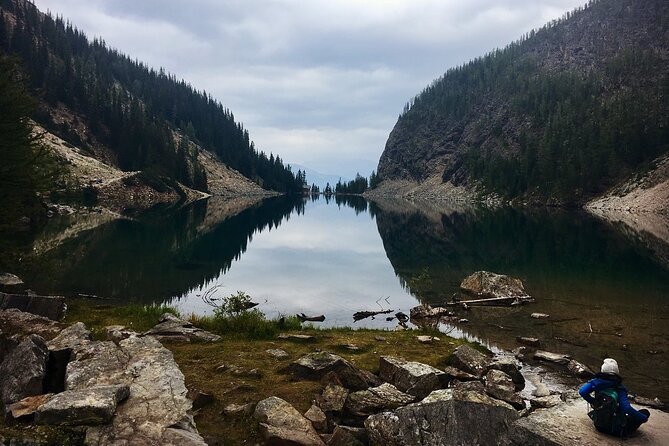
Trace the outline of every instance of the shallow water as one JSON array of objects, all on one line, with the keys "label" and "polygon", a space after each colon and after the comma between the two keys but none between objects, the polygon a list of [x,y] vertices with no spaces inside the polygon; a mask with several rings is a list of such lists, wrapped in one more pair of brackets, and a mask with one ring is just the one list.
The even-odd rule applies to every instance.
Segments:
[{"label": "shallow water", "polygon": [[[450,208],[396,201],[367,202],[360,199],[321,199],[313,201],[277,198],[250,205],[231,206],[219,201],[200,202],[176,211],[150,213],[138,219],[109,222],[93,228],[64,234],[68,221],[54,222],[18,260],[4,255],[0,267],[20,275],[37,292],[96,295],[117,302],[162,302],[174,304],[184,312],[209,313],[213,309],[202,301],[201,294],[216,286],[216,297],[222,297],[240,290],[250,294],[268,316],[299,313],[326,315],[325,325],[395,328],[397,321],[386,321],[386,315],[353,323],[352,313],[362,310],[389,310],[406,312],[420,301],[436,304],[450,300],[464,277],[477,270],[488,270],[521,278],[537,303],[511,308],[475,308],[461,315],[470,321],[452,328],[451,335],[463,336],[496,348],[515,348],[515,336],[535,336],[541,338],[547,350],[567,353],[595,368],[605,356],[615,356],[631,389],[647,395],[669,398],[669,383],[666,377],[669,334],[669,270],[656,249],[602,221],[581,212],[520,211],[511,209]],[[539,321],[528,317],[533,312],[549,313],[551,319]]]}]

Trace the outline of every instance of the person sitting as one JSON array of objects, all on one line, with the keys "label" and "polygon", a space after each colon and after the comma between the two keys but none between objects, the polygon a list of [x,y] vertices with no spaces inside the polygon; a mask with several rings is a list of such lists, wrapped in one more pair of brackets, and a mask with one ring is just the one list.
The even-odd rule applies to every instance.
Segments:
[{"label": "person sitting", "polygon": [[[597,373],[594,378],[581,386],[578,393],[589,403],[593,410],[588,413],[598,431],[605,433],[622,437],[631,434],[642,424],[648,421],[650,414],[647,409],[636,410],[629,404],[627,389],[623,386],[617,362],[611,358],[605,358],[601,367],[601,373]],[[594,392],[594,396],[590,395]]]}]

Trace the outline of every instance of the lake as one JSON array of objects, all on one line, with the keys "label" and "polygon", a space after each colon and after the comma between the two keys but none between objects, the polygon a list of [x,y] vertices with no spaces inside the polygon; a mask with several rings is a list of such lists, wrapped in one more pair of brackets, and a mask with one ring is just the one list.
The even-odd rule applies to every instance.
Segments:
[{"label": "lake", "polygon": [[[666,376],[669,334],[669,266],[666,242],[650,234],[621,224],[613,224],[580,211],[494,209],[389,200],[368,202],[359,197],[292,199],[282,197],[263,200],[203,200],[177,210],[157,210],[133,219],[107,221],[73,221],[71,217],[55,218],[42,233],[16,243],[25,251],[20,257],[3,256],[0,267],[20,275],[35,292],[98,296],[113,302],[169,303],[185,313],[211,314],[212,310],[200,297],[211,288],[218,297],[246,291],[268,317],[299,313],[327,316],[324,325],[395,329],[397,321],[386,321],[386,315],[354,322],[351,315],[359,310],[405,312],[422,301],[437,305],[450,300],[464,277],[480,269],[522,278],[528,293],[536,298],[536,303],[510,308],[474,308],[459,315],[470,322],[441,327],[452,335],[467,337],[493,348],[516,348],[516,336],[539,336],[545,349],[569,354],[592,367],[598,367],[603,357],[615,356],[631,389],[649,396],[669,397],[669,380]],[[547,321],[529,318],[532,311],[551,314]]]}]

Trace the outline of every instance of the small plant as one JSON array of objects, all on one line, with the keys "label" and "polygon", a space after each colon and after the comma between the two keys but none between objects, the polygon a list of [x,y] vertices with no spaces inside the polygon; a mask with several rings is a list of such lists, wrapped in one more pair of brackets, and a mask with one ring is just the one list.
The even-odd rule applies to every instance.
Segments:
[{"label": "small plant", "polygon": [[243,313],[248,311],[257,305],[256,303],[252,302],[250,295],[249,295],[242,291],[237,291],[237,294],[233,294],[227,297],[223,298],[221,303],[216,307],[215,312],[217,316],[221,315],[229,317],[238,317]]}]

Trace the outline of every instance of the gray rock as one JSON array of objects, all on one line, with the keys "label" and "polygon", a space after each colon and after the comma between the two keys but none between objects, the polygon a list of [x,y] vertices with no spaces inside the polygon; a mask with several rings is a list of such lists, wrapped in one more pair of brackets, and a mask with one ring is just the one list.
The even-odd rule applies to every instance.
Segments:
[{"label": "gray rock", "polygon": [[286,340],[300,342],[314,342],[317,340],[316,337],[310,335],[292,334],[279,334],[277,339]]},{"label": "gray rock", "polygon": [[415,396],[399,391],[395,386],[385,383],[379,386],[356,392],[349,394],[345,407],[348,412],[357,417],[366,417],[372,414],[380,412],[382,410],[391,410],[409,404],[415,400]]},{"label": "gray rock", "polygon": [[461,381],[472,381],[480,379],[478,376],[468,373],[456,368],[449,366],[443,367],[443,371],[447,376],[450,382],[454,380]]},{"label": "gray rock", "polygon": [[526,337],[518,336],[517,338],[516,336],[516,341],[522,344],[535,347],[540,347],[541,343],[539,339],[534,337]]},{"label": "gray rock", "polygon": [[275,358],[280,360],[283,359],[287,359],[290,355],[285,351],[281,349],[268,349],[267,348],[266,353]]},{"label": "gray rock", "polygon": [[145,336],[154,336],[160,340],[187,341],[214,342],[219,341],[222,337],[193,326],[192,323],[182,320],[170,313],[166,313],[161,316],[159,323],[151,329],[144,333]]},{"label": "gray rock", "polygon": [[430,344],[436,341],[440,341],[440,338],[432,336],[430,336],[420,335],[416,337],[418,341],[419,342],[425,344]]},{"label": "gray rock", "polygon": [[562,403],[562,398],[558,395],[547,395],[549,396],[538,397],[534,397],[530,399],[530,403],[531,407],[536,408],[548,408],[556,406]]},{"label": "gray rock", "polygon": [[357,427],[337,425],[335,428],[327,444],[329,446],[363,446],[368,444],[368,437],[366,429]]},{"label": "gray rock", "polygon": [[232,403],[224,407],[222,413],[228,416],[250,416],[253,412],[256,406],[252,403],[249,403],[241,405],[236,404]]},{"label": "gray rock", "polygon": [[46,343],[50,351],[72,350],[76,346],[92,341],[92,334],[82,322],[78,322],[61,331],[55,338],[54,338]]},{"label": "gray rock", "polygon": [[[430,446],[459,445],[489,445],[500,444],[501,433],[505,432],[508,425],[518,418],[517,412],[505,403],[491,398],[477,392],[442,389],[432,393],[422,401],[397,409],[393,412],[385,412],[370,416],[365,423],[372,446]],[[481,428],[481,423],[485,423],[485,428]]]},{"label": "gray rock", "polygon": [[447,386],[447,377],[445,373],[440,370],[428,365],[417,362],[408,361],[396,357],[386,356],[380,358],[379,375],[382,380],[391,384],[400,390],[421,399],[428,395],[432,391]]},{"label": "gray rock", "polygon": [[464,291],[485,298],[507,298],[529,299],[530,297],[525,291],[521,280],[504,275],[501,275],[486,271],[478,271],[464,279],[459,287]]},{"label": "gray rock", "polygon": [[381,384],[379,379],[369,372],[358,369],[341,357],[327,352],[315,352],[302,357],[290,365],[290,370],[294,378],[300,379],[319,380],[323,378],[327,375],[335,375],[344,387],[353,390],[361,390]]},{"label": "gray rock", "polygon": [[490,359],[479,351],[465,344],[464,344],[457,347],[450,356],[448,361],[449,365],[474,375],[481,376],[486,372],[490,363]]},{"label": "gray rock", "polygon": [[567,365],[571,359],[569,355],[555,353],[539,350],[538,350],[533,355],[534,359],[536,359],[561,365]]},{"label": "gray rock", "polygon": [[320,396],[317,399],[316,404],[325,412],[341,412],[344,408],[349,393],[348,389],[336,384],[328,384],[324,389]]},{"label": "gray rock", "polygon": [[113,342],[118,345],[121,341],[130,337],[140,335],[136,332],[128,329],[124,326],[120,325],[111,325],[104,328],[106,335],[106,339]]},{"label": "gray rock", "polygon": [[4,336],[37,334],[45,339],[50,339],[56,336],[65,326],[53,320],[40,316],[14,309],[0,310],[0,329],[4,334]]},{"label": "gray rock", "polygon": [[594,372],[590,368],[583,364],[579,362],[574,360],[570,360],[567,364],[567,369],[569,373],[580,378],[587,379],[594,377]]},{"label": "gray rock", "polygon": [[437,318],[444,316],[449,316],[453,314],[452,312],[445,308],[441,307],[432,307],[426,304],[414,307],[410,309],[410,318],[412,321],[415,320]]},{"label": "gray rock", "polygon": [[27,397],[15,403],[10,404],[6,408],[7,416],[13,419],[28,418],[32,417],[40,407],[51,399],[53,395],[51,392],[47,394]]},{"label": "gray rock", "polygon": [[30,335],[23,340],[5,356],[0,366],[0,395],[5,405],[17,402],[24,398],[43,394],[43,384],[46,374],[47,363],[49,356],[48,349],[43,339],[36,335]]},{"label": "gray rock", "polygon": [[0,273],[0,287],[16,287],[24,284],[23,280],[22,280],[17,276],[13,274],[9,273]]},{"label": "gray rock", "polygon": [[310,421],[303,416],[291,405],[282,399],[275,397],[270,397],[259,402],[256,407],[254,414],[254,418],[260,423],[260,431],[264,439],[266,444],[278,444],[309,446],[324,446],[325,444],[320,437],[312,425]]},{"label": "gray rock", "polygon": [[537,319],[546,319],[550,318],[550,315],[543,313],[533,313],[529,316],[532,318]]},{"label": "gray rock", "polygon": [[507,356],[503,356],[493,360],[489,366],[489,370],[494,369],[499,370],[507,374],[512,380],[516,390],[522,390],[525,385],[525,379],[520,371],[519,363],[514,358]]},{"label": "gray rock", "polygon": [[30,313],[48,318],[55,321],[61,320],[64,316],[66,311],[65,298],[61,296],[46,296],[15,294],[9,294],[0,292],[0,309],[4,310],[11,309],[17,309],[21,311]]},{"label": "gray rock", "polygon": [[312,405],[310,408],[304,415],[312,424],[315,430],[320,433],[323,433],[327,431],[328,424],[328,420],[326,414],[316,405]]},{"label": "gray rock", "polygon": [[485,389],[486,393],[494,398],[504,401],[512,405],[515,409],[520,410],[525,409],[525,404],[522,398],[518,394],[514,393],[515,386],[511,378],[505,373],[499,370],[491,369],[486,375],[486,382]]},{"label": "gray rock", "polygon": [[130,387],[130,397],[118,407],[111,424],[87,428],[86,444],[138,444],[155,446],[173,444],[188,446],[205,446],[204,442],[197,432],[191,413],[192,403],[188,398],[183,375],[174,360],[172,353],[161,345],[157,338],[149,337],[131,337],[120,342],[118,346],[112,342],[93,342],[73,351],[73,360],[68,366],[68,390],[79,390],[98,385],[126,384]]},{"label": "gray rock", "polygon": [[117,405],[129,396],[129,387],[125,385],[113,385],[109,386],[96,386],[80,390],[66,391],[55,395],[38,409],[35,416],[36,424],[54,424],[72,426],[105,424],[110,422],[116,411]]}]

